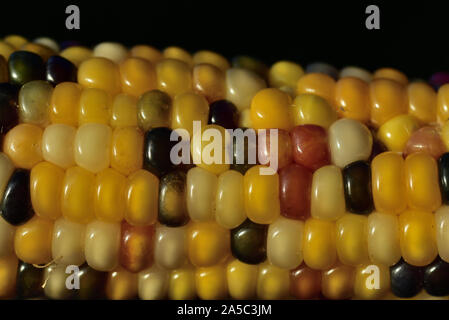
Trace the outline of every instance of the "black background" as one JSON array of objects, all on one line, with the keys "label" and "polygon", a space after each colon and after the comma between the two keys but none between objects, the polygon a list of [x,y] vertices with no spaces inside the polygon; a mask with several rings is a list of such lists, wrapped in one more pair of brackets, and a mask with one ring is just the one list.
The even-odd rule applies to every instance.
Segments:
[{"label": "black background", "polygon": [[[193,52],[200,49],[216,50],[230,58],[237,54],[248,54],[259,58],[268,63],[283,59],[291,59],[304,65],[316,61],[327,61],[340,68],[346,65],[357,65],[373,70],[380,67],[389,66],[401,69],[410,77],[428,78],[434,71],[449,70],[449,12],[442,1],[357,1],[285,0],[255,1],[242,0],[176,1],[133,0],[89,1],[2,1],[0,8],[0,36],[12,33],[21,34],[31,39],[38,36],[49,36],[58,40],[77,39],[90,46],[105,40],[121,42],[129,46],[141,43],[146,43],[161,48],[171,45],[179,45]],[[65,7],[70,4],[77,4],[81,12],[81,31],[70,31],[65,29]],[[365,26],[365,8],[370,4],[379,5],[381,16],[381,30],[367,30]]]}]

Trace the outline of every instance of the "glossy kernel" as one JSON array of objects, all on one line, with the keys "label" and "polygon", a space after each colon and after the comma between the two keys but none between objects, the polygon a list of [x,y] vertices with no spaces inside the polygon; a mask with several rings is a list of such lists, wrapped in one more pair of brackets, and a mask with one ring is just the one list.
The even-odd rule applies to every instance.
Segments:
[{"label": "glossy kernel", "polygon": [[243,178],[242,174],[233,170],[229,170],[219,175],[218,179],[215,206],[215,216],[217,223],[226,228],[229,229],[235,228],[245,221],[246,217],[246,213],[244,205]]},{"label": "glossy kernel", "polygon": [[160,177],[173,170],[176,165],[172,162],[171,153],[172,149],[177,143],[177,141],[172,141],[171,137],[176,135],[171,129],[164,127],[158,127],[160,128],[155,128],[145,133],[144,142],[143,168],[159,177]]},{"label": "glossy kernel", "polygon": [[15,252],[18,258],[22,261],[32,264],[45,264],[51,261],[52,257],[52,251],[51,249],[52,245],[53,221],[47,220],[36,216],[16,229],[14,244]]},{"label": "glossy kernel", "polygon": [[106,292],[106,297],[111,300],[131,300],[136,298],[138,289],[137,290],[138,282],[138,274],[130,272],[122,268],[117,268],[117,269],[109,273],[105,290]]},{"label": "glossy kernel", "polygon": [[85,225],[72,222],[62,217],[55,221],[53,230],[52,241],[52,257],[55,262],[61,265],[72,265],[81,266],[85,261],[84,249],[85,235]]},{"label": "glossy kernel", "polygon": [[164,226],[158,226],[156,229],[154,247],[154,258],[157,265],[165,269],[170,270],[181,268],[186,263],[188,254],[188,246],[187,242],[188,236],[188,227],[186,226],[173,228]]},{"label": "glossy kernel", "polygon": [[423,286],[423,272],[422,268],[410,265],[401,259],[398,263],[391,267],[390,268],[391,290],[394,295],[400,298],[411,298],[417,295],[421,290]]},{"label": "glossy kernel", "polygon": [[155,89],[157,85],[156,73],[155,68],[152,63],[144,59],[133,57],[125,60],[121,63],[119,67],[120,71],[122,92],[128,94],[138,97],[144,93],[151,90]]},{"label": "glossy kernel", "polygon": [[154,226],[133,226],[124,221],[121,224],[120,248],[119,259],[120,265],[130,272],[135,273],[145,270],[152,265],[154,258],[153,259],[154,251],[154,238],[155,230]]},{"label": "glossy kernel", "polygon": [[124,127],[122,128],[117,128],[113,131],[111,143],[111,167],[124,175],[128,175],[142,168],[143,160],[143,152],[144,136],[140,129],[136,127]]},{"label": "glossy kernel", "polygon": [[409,211],[411,210],[403,212],[399,217],[400,231],[400,240],[402,255],[405,261],[410,264],[416,266],[424,266],[429,264],[434,260],[438,253],[435,230],[435,222],[433,214],[431,212],[417,211]]},{"label": "glossy kernel", "polygon": [[244,178],[245,207],[248,218],[256,223],[263,224],[269,224],[276,220],[280,213],[279,190],[279,177],[277,173],[270,175],[262,175],[259,169],[265,169],[261,166],[254,166],[245,173]]},{"label": "glossy kernel", "polygon": [[226,92],[225,80],[225,76],[224,72],[217,67],[213,65],[209,64],[199,64],[194,67],[192,77],[194,91],[202,95],[206,98],[209,103],[225,98]]},{"label": "glossy kernel", "polygon": [[333,107],[323,98],[316,95],[310,94],[300,94],[294,99],[293,104],[293,108],[292,113],[295,126],[302,125],[315,125],[323,127],[324,129],[328,129],[332,123],[337,120],[337,114]]},{"label": "glossy kernel", "polygon": [[196,167],[189,170],[187,174],[186,187],[187,210],[191,219],[194,221],[206,221],[213,220],[215,216],[215,205],[218,180],[216,175],[200,167]]},{"label": "glossy kernel", "polygon": [[169,274],[167,270],[163,269],[156,265],[153,265],[152,267],[144,270],[139,273],[138,278],[138,295],[141,300],[160,300],[166,298],[168,289],[169,281]]},{"label": "glossy kernel", "polygon": [[86,170],[79,167],[72,167],[66,171],[63,183],[62,191],[61,208],[63,216],[70,221],[83,224],[89,223],[95,216],[94,206],[95,192],[95,175]]},{"label": "glossy kernel", "polygon": [[0,207],[0,213],[3,219],[9,223],[9,224],[17,226],[25,223],[32,218],[34,214],[31,201],[30,192],[30,172],[22,169],[16,169],[11,175],[4,191]]},{"label": "glossy kernel", "polygon": [[329,75],[321,73],[309,73],[302,77],[301,77],[297,83],[296,90],[296,95],[305,94],[313,94],[321,97],[325,99],[329,104],[333,106],[335,102],[334,103],[335,87],[336,83],[334,79],[329,76]]},{"label": "glossy kernel", "polygon": [[94,57],[86,60],[81,63],[78,70],[78,83],[87,88],[95,88],[105,90],[113,96],[117,94],[121,91],[120,74],[118,66],[113,62],[105,58],[98,57]]},{"label": "glossy kernel", "polygon": [[71,126],[63,124],[53,124],[45,128],[42,138],[42,153],[44,160],[54,164],[62,168],[66,169],[75,165],[74,153],[73,149],[76,132],[75,128]]},{"label": "glossy kernel", "polygon": [[19,95],[19,118],[21,122],[33,124],[41,126],[46,126],[49,121],[49,112],[50,104],[53,88],[48,82],[39,80],[26,83],[20,90]]},{"label": "glossy kernel", "polygon": [[96,218],[102,221],[109,222],[121,222],[124,216],[125,206],[125,196],[126,179],[123,175],[112,169],[108,168],[96,174],[95,189],[95,194],[94,207]]},{"label": "glossy kernel", "polygon": [[342,168],[353,162],[361,160],[368,160],[372,152],[373,138],[371,133],[368,128],[359,122],[351,119],[340,119],[333,124],[329,129],[329,144],[331,155],[332,163]]},{"label": "glossy kernel", "polygon": [[431,264],[424,269],[424,288],[429,295],[440,297],[447,297],[449,294],[449,264],[438,257]]},{"label": "glossy kernel", "polygon": [[75,83],[68,82],[64,82],[56,86],[53,92],[51,100],[50,119],[52,123],[57,124],[64,124],[72,126],[78,126],[79,104],[82,90],[81,86]]},{"label": "glossy kernel", "polygon": [[209,117],[208,124],[215,124],[223,127],[226,129],[235,129],[238,125],[238,119],[239,117],[237,109],[232,103],[226,100],[219,100],[211,103],[209,110]]},{"label": "glossy kernel", "polygon": [[196,281],[196,288],[198,297],[203,300],[217,300],[224,299],[228,296],[227,284],[226,269],[225,265],[220,264],[215,266],[207,267],[203,267],[196,269],[196,273],[195,277]]},{"label": "glossy kernel", "polygon": [[64,170],[48,162],[42,162],[31,169],[30,181],[31,199],[35,213],[40,217],[52,220],[55,220],[61,216],[61,194],[64,177]]},{"label": "glossy kernel", "polygon": [[443,206],[435,212],[435,217],[436,239],[438,250],[439,255],[443,261],[449,262],[449,206]]},{"label": "glossy kernel", "polygon": [[305,222],[304,231],[303,253],[304,261],[309,268],[320,270],[325,270],[331,267],[336,262],[337,258],[335,224],[332,222],[310,218]]},{"label": "glossy kernel", "polygon": [[192,138],[191,147],[191,152],[193,163],[202,168],[214,174],[218,175],[228,170],[230,166],[230,159],[231,155],[228,153],[227,142],[232,140],[228,131],[223,127],[216,125],[208,125],[202,126],[201,130],[195,130]]},{"label": "glossy kernel", "polygon": [[321,271],[312,269],[307,267],[304,263],[297,268],[290,272],[290,291],[291,295],[298,299],[317,299],[320,297],[321,289]]},{"label": "glossy kernel", "polygon": [[43,59],[38,55],[34,53],[26,51],[16,51],[11,54],[8,61],[9,75],[10,83],[22,86],[28,82],[35,80],[45,80],[45,68]]},{"label": "glossy kernel", "polygon": [[29,124],[20,124],[8,132],[4,138],[3,145],[3,152],[9,157],[16,167],[27,169],[30,169],[42,160],[42,149],[41,147],[43,131],[40,127]]},{"label": "glossy kernel", "polygon": [[299,64],[289,61],[279,61],[272,65],[269,71],[268,75],[270,86],[277,88],[287,87],[295,89],[298,81],[304,74],[304,70]]},{"label": "glossy kernel", "polygon": [[234,299],[252,299],[256,297],[257,282],[258,274],[258,266],[246,264],[236,259],[235,259],[228,263],[227,270],[227,284],[230,296]]},{"label": "glossy kernel", "polygon": [[337,107],[337,112],[341,117],[353,119],[366,124],[370,119],[370,111],[368,97],[368,84],[364,81],[357,78],[348,77],[340,79],[336,84],[335,91],[335,103]]},{"label": "glossy kernel", "polygon": [[208,122],[209,106],[206,99],[202,96],[198,94],[192,93],[186,93],[177,95],[173,101],[173,105],[171,111],[171,129],[183,129],[187,130],[191,138],[193,135],[193,121],[200,121],[203,128]]},{"label": "glossy kernel", "polygon": [[111,110],[112,100],[109,94],[105,91],[100,89],[92,88],[83,89],[80,98],[80,103],[78,121],[79,126],[81,126],[88,123],[109,124],[111,116]]},{"label": "glossy kernel", "polygon": [[361,214],[366,214],[371,212],[374,208],[372,196],[371,177],[371,169],[369,163],[364,161],[357,161],[346,166],[343,170],[343,180],[345,192],[345,197],[346,207],[349,212]]},{"label": "glossy kernel", "polygon": [[326,131],[321,127],[314,125],[302,125],[296,127],[290,131],[291,141],[293,149],[293,159],[296,163],[314,171],[326,165],[330,165],[330,153],[328,143],[328,137]]},{"label": "glossy kernel", "polygon": [[157,218],[159,182],[158,178],[152,174],[144,170],[140,170],[128,177],[127,186],[125,191],[126,197],[126,201],[125,218],[130,225],[142,226],[154,224]]},{"label": "glossy kernel", "polygon": [[61,83],[66,82],[77,82],[77,68],[73,63],[66,59],[60,56],[56,55],[55,56],[51,56],[48,60],[46,64],[46,80],[50,83],[55,86]]},{"label": "glossy kernel", "polygon": [[368,254],[367,235],[367,224],[368,222],[367,217],[353,214],[346,214],[336,222],[336,244],[339,261],[346,265],[355,266],[359,265],[363,263],[369,262]]},{"label": "glossy kernel", "polygon": [[344,190],[342,172],[337,166],[324,166],[316,171],[313,175],[311,194],[311,213],[312,217],[319,219],[335,221],[344,214],[346,210]]},{"label": "glossy kernel", "polygon": [[220,226],[215,222],[194,222],[188,226],[188,238],[187,242],[189,259],[192,264],[197,267],[209,267],[221,263],[228,257],[230,250],[230,240],[229,231]]},{"label": "glossy kernel", "polygon": [[120,223],[109,223],[96,220],[86,225],[85,238],[85,253],[86,261],[90,267],[98,271],[113,271],[118,265],[119,260],[120,238]]},{"label": "glossy kernel", "polygon": [[412,133],[405,147],[404,152],[404,157],[414,153],[421,152],[426,153],[438,160],[443,153],[447,152],[447,148],[441,138],[440,134],[440,130],[438,127],[430,126],[425,126]]},{"label": "glossy kernel", "polygon": [[162,59],[156,66],[158,86],[158,89],[165,92],[171,96],[171,97],[175,97],[177,95],[188,92],[192,90],[192,79],[191,70],[189,65],[182,61],[173,59]]},{"label": "glossy kernel", "polygon": [[371,164],[371,168],[372,182],[371,181],[374,204],[377,211],[387,213],[398,214],[405,210],[407,205],[406,196],[405,163],[401,153],[387,152],[381,154],[374,158]]},{"label": "glossy kernel", "polygon": [[342,265],[338,265],[322,273],[322,295],[328,299],[335,300],[340,300],[352,298],[354,293],[354,289],[355,271],[353,267]]},{"label": "glossy kernel", "polygon": [[304,222],[293,220],[280,217],[269,226],[267,238],[267,255],[268,261],[273,265],[285,269],[293,269],[299,266],[303,260],[303,255],[302,250],[303,244]]},{"label": "glossy kernel", "polygon": [[112,104],[110,125],[114,128],[119,128],[138,125],[137,118],[137,104],[138,100],[133,96],[126,94],[121,93],[115,96]]},{"label": "glossy kernel", "polygon": [[424,153],[416,153],[407,157],[405,161],[405,170],[407,190],[407,201],[408,205],[411,209],[422,210],[431,212],[437,210],[441,205],[441,194],[439,188],[438,170],[436,161],[429,155]]},{"label": "glossy kernel", "polygon": [[240,112],[245,109],[250,108],[252,100],[256,93],[265,88],[266,88],[266,84],[264,80],[255,73],[251,71],[239,68],[231,68],[226,71],[226,100],[230,101],[237,107]]},{"label": "glossy kernel", "polygon": [[399,220],[396,216],[388,214],[375,212],[368,216],[367,233],[368,251],[370,259],[373,263],[391,266],[397,263],[401,257]]},{"label": "glossy kernel", "polygon": [[159,197],[158,220],[161,224],[171,227],[178,227],[186,224],[189,220],[186,197],[187,189],[186,182],[187,176],[183,171],[177,170],[169,173],[161,178],[159,188]]},{"label": "glossy kernel", "polygon": [[170,114],[171,106],[172,102],[170,97],[165,93],[161,91],[157,90],[153,90],[143,94],[139,99],[137,105],[137,115],[138,125],[142,130],[147,131],[153,128],[162,127],[168,127],[170,123]]},{"label": "glossy kernel", "polygon": [[110,163],[110,159],[111,141],[112,131],[110,127],[104,124],[88,123],[78,128],[74,141],[74,155],[76,164],[81,167],[94,173],[99,172],[108,167]]},{"label": "glossy kernel", "polygon": [[387,79],[378,79],[370,83],[370,89],[369,87],[370,97],[371,121],[374,126],[379,127],[389,120],[399,115],[407,113],[407,97],[405,87],[396,81]]},{"label": "glossy kernel", "polygon": [[284,299],[288,296],[289,292],[290,284],[289,271],[284,269],[279,268],[268,263],[263,263],[259,268],[258,278],[257,283],[257,298],[265,300],[279,300]]},{"label": "glossy kernel", "polygon": [[423,123],[431,123],[436,122],[437,118],[436,114],[437,112],[437,96],[433,88],[427,84],[422,82],[416,82],[408,85],[407,90],[408,94],[408,98],[409,104],[408,113],[414,116]]},{"label": "glossy kernel", "polygon": [[281,214],[286,217],[292,219],[307,219],[310,215],[310,202],[312,179],[312,172],[300,165],[296,164],[291,164],[279,171],[279,175],[280,191],[279,189]]},{"label": "glossy kernel", "polygon": [[411,115],[406,114],[394,117],[383,124],[379,129],[377,135],[378,138],[390,151],[401,152],[404,150],[408,141],[414,132],[419,129],[419,123],[417,119]]},{"label": "glossy kernel", "polygon": [[181,268],[171,271],[170,276],[168,294],[169,299],[174,300],[192,300],[196,298],[195,269],[189,265],[188,265]]},{"label": "glossy kernel", "polygon": [[266,260],[266,256],[267,234],[268,226],[254,223],[249,220],[247,220],[237,227],[231,230],[231,247],[232,255],[240,261],[244,262],[244,263],[253,265],[261,263]]},{"label": "glossy kernel", "polygon": [[288,130],[293,127],[293,122],[290,116],[290,109],[292,102],[290,96],[278,89],[272,88],[260,90],[254,97],[251,102],[251,120],[254,129],[281,129]]}]

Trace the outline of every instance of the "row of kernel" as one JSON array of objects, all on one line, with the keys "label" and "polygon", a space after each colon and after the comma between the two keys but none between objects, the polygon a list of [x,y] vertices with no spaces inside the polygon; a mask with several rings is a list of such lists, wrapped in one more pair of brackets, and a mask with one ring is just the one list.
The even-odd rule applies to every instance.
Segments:
[{"label": "row of kernel", "polygon": [[96,175],[80,167],[75,166],[68,169],[66,171],[48,162],[41,162],[30,171],[22,169],[16,169],[12,174],[7,184],[2,203],[2,217],[13,225],[20,225],[26,222],[36,213],[41,218],[54,220],[60,217],[61,215],[74,222],[86,224],[96,218],[110,222],[119,222],[124,218],[131,223],[138,225],[148,225],[156,222],[158,201],[159,179],[145,170],[138,170],[127,178],[113,169],[105,169]]},{"label": "row of kernel", "polygon": [[[195,268],[187,264],[173,270],[166,270],[155,265],[138,273],[132,273],[119,267],[110,272],[96,271],[85,264],[80,267],[79,290],[69,290],[66,285],[66,266],[62,264],[49,266],[45,270],[20,261],[14,257],[0,258],[1,281],[0,290],[0,298],[10,298],[15,297],[23,299],[38,298],[44,296],[51,299],[100,299],[105,298],[117,300],[138,298],[147,300],[162,299],[223,299],[229,297],[236,299],[283,299],[287,298],[306,299],[324,298],[329,299],[390,299],[394,298],[437,299],[446,299],[449,294],[447,275],[449,264],[437,259],[428,266],[421,268],[413,267],[402,261],[390,268],[380,265],[362,265],[356,268],[338,264],[324,271],[313,270],[303,265],[291,271],[280,269],[269,264],[250,265],[234,260],[209,267]],[[374,283],[371,278],[374,272],[376,276]]]}]

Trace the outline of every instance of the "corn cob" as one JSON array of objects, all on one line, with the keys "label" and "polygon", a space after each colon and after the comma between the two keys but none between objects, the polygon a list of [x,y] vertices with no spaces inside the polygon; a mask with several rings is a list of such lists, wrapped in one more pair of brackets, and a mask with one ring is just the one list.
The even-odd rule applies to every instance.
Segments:
[{"label": "corn cob", "polygon": [[[432,298],[449,296],[449,106],[449,85],[443,73],[432,76],[430,83],[410,82],[402,72],[387,67],[372,73],[352,66],[339,71],[324,63],[312,63],[304,71],[300,65],[285,60],[268,67],[251,57],[236,57],[231,65],[225,57],[207,50],[191,54],[176,46],[160,51],[150,46],[138,45],[129,50],[118,43],[101,43],[92,50],[77,43],[60,44],[46,37],[30,42],[21,36],[9,36],[0,41],[0,132],[3,136],[3,151],[0,155],[0,298],[107,299],[233,299],[351,299]],[[231,164],[174,165],[169,156],[174,144],[169,138],[174,130],[185,129],[193,138],[193,120],[224,133],[227,128],[279,129],[277,150],[270,150],[270,138],[257,146],[259,164],[250,163],[246,151],[255,146],[234,147]],[[80,290],[66,288],[66,266],[80,266]],[[261,175],[259,170],[276,158],[279,170],[273,175]],[[366,284],[374,271],[379,278],[375,289]],[[190,153],[201,156],[205,146],[201,145]],[[236,163],[244,151],[244,163]]]}]

